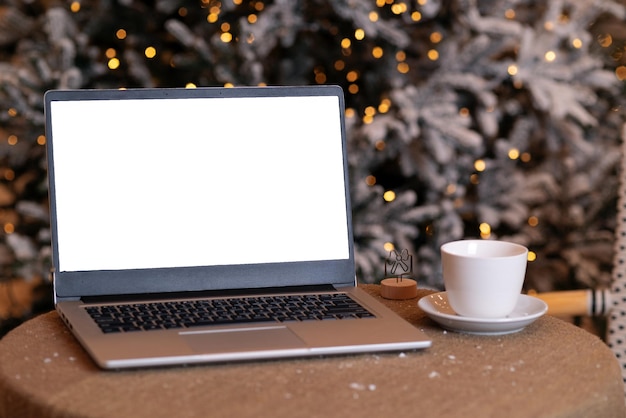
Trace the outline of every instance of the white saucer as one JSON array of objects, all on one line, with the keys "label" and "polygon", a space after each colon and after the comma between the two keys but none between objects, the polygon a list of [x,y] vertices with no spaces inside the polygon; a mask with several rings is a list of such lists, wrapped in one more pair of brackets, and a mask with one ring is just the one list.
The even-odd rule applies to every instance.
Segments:
[{"label": "white saucer", "polygon": [[548,307],[546,303],[540,299],[527,295],[521,294],[514,310],[511,314],[504,318],[476,318],[460,316],[456,314],[449,304],[446,292],[440,292],[421,298],[418,302],[418,306],[433,320],[438,323],[443,327],[450,330],[464,333],[484,335],[498,335],[514,333],[520,331],[547,312]]}]

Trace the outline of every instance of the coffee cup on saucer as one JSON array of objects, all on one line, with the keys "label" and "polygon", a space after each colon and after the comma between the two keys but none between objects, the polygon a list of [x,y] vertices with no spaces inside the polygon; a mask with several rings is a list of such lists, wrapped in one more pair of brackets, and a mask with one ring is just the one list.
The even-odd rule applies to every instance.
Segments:
[{"label": "coffee cup on saucer", "polygon": [[447,243],[441,246],[443,277],[444,285],[450,306],[458,315],[476,318],[504,318],[513,311],[521,294],[526,271],[528,249],[521,245],[509,242],[492,240],[461,240]]}]

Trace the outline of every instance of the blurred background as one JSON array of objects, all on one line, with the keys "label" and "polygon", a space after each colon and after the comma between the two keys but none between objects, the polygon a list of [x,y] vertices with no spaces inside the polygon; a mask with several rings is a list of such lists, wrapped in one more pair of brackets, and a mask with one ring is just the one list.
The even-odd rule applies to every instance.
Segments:
[{"label": "blurred background", "polygon": [[441,288],[439,245],[450,240],[472,237],[509,240],[528,246],[531,252],[525,288],[540,291],[609,287],[611,280],[621,153],[620,135],[626,120],[626,0],[248,0],[0,0],[0,335],[32,315],[52,308],[49,278],[50,258],[43,104],[43,95],[48,89],[339,84],[345,92],[358,279],[365,283],[379,282],[390,251],[406,249],[414,255],[414,276],[421,286]]}]

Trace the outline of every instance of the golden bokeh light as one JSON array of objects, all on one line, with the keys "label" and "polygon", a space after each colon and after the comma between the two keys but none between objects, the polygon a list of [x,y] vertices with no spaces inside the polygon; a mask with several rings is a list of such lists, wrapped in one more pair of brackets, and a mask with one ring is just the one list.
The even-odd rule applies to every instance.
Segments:
[{"label": "golden bokeh light", "polygon": [[157,52],[155,47],[151,46],[148,46],[144,51],[144,53],[147,58],[151,59],[155,57]]},{"label": "golden bokeh light", "polygon": [[120,67],[120,60],[117,58],[112,58],[108,61],[108,65],[107,63],[109,69],[114,70]]},{"label": "golden bokeh light", "polygon": [[389,190],[385,192],[384,191],[383,198],[386,202],[390,202],[394,201],[396,197],[396,193],[393,191]]}]

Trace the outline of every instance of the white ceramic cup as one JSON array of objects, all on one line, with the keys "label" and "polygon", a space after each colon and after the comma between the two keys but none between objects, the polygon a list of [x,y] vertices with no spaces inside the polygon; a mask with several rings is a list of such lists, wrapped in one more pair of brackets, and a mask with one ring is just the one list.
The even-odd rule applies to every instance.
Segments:
[{"label": "white ceramic cup", "polygon": [[458,315],[477,318],[504,318],[513,311],[521,293],[526,271],[528,249],[521,245],[509,242],[489,240],[461,240],[447,243],[441,246],[443,278],[449,304]]}]

